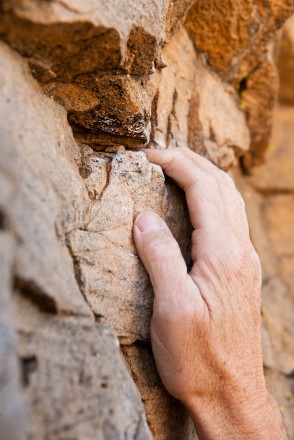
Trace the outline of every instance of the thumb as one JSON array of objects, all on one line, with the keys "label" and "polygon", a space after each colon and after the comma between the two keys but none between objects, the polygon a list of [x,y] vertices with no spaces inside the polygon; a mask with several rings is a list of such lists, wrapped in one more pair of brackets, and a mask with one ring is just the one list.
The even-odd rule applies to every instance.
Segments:
[{"label": "thumb", "polygon": [[171,293],[176,287],[184,286],[187,279],[187,268],[178,244],[165,222],[155,213],[148,212],[137,215],[134,225],[134,239],[137,250],[141,260],[149,274],[154,289],[155,295],[161,292],[166,294]]}]

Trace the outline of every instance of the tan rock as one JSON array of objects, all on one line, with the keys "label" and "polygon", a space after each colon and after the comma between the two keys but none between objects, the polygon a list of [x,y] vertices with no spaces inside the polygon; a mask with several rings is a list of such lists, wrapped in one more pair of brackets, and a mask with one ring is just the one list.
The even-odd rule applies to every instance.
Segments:
[{"label": "tan rock", "polygon": [[223,2],[220,8],[218,0],[199,0],[190,10],[186,20],[185,25],[197,50],[205,55],[209,65],[225,79],[231,82],[240,93],[241,101],[241,108],[245,110],[251,135],[251,143],[250,154],[246,155],[245,166],[250,167],[261,162],[269,141],[272,119],[272,115],[278,91],[278,82],[276,69],[272,60],[272,45],[276,31],[283,23],[285,19],[293,13],[294,7],[292,0],[275,2],[270,1],[265,4],[251,0],[233,3],[229,0]]},{"label": "tan rock", "polygon": [[277,64],[278,66],[280,81],[279,98],[281,102],[288,104],[294,104],[294,74],[293,76],[294,68],[294,16],[292,16],[286,23],[283,28],[280,45],[279,46],[279,55]]},{"label": "tan rock", "polygon": [[[165,389],[157,372],[153,356],[149,346],[133,345],[131,346],[123,346],[123,352],[126,358],[138,389],[140,390],[141,396],[144,403],[148,422],[151,431],[155,440],[164,440],[168,439],[172,440],[181,439],[194,440],[198,439],[191,420],[188,416],[183,406],[177,401],[171,398]],[[158,424],[159,418],[159,413],[162,423]]]},{"label": "tan rock", "polygon": [[53,440],[77,438],[85,440],[96,439],[126,438],[130,440],[136,437],[145,440],[152,439],[147,423],[139,392],[133,382],[119,351],[119,341],[112,330],[100,324],[96,324],[87,318],[65,317],[41,313],[31,302],[15,293],[15,305],[16,326],[19,333],[19,354],[23,368],[24,394],[28,410],[29,426],[28,433],[30,437],[36,439],[49,438]]},{"label": "tan rock", "polygon": [[[166,220],[179,243],[188,266],[191,228],[183,194],[157,167],[148,163],[144,154],[130,149],[189,146],[225,170],[249,149],[249,129],[252,149],[242,164],[248,167],[260,160],[267,144],[277,87],[271,47],[277,29],[291,12],[291,0],[270,1],[267,5],[245,0],[233,5],[227,0],[220,7],[218,1],[170,0],[139,1],[77,0],[1,0],[0,5],[0,36],[10,47],[0,44],[1,59],[6,68],[0,71],[0,119],[1,141],[0,179],[0,237],[1,283],[4,287],[0,313],[0,353],[4,353],[4,361],[0,360],[0,405],[5,417],[0,420],[0,429],[6,429],[11,440],[20,440],[25,431],[15,352],[19,356],[29,431],[31,439],[105,439],[120,438],[192,440],[195,436],[192,425],[183,408],[166,393],[157,374],[150,347],[149,327],[153,295],[149,279],[134,248],[132,232],[133,219],[140,211],[153,210]],[[273,176],[275,191],[290,191],[291,174],[272,167],[269,176],[259,180],[253,172],[251,180],[238,177],[248,204],[252,238],[261,255],[264,270],[263,303],[263,341],[267,376],[278,388],[277,397],[288,412],[286,418],[290,435],[294,431],[290,405],[284,394],[289,392],[293,369],[293,304],[290,285],[292,255],[284,231],[279,231],[275,211],[289,230],[292,217],[286,217],[281,198],[271,204],[250,185],[262,191],[262,182]],[[12,290],[14,307],[14,322],[9,314]],[[18,330],[18,349],[13,341],[15,322]],[[152,434],[146,424],[138,386]],[[119,341],[125,358],[119,354]],[[131,375],[126,371],[125,360],[129,366]],[[181,27],[186,15],[186,28]]]},{"label": "tan rock", "polygon": [[0,232],[0,335],[0,426],[1,438],[15,440],[25,440],[26,421],[25,416],[25,408],[21,388],[18,365],[15,330],[12,318],[12,313],[10,300],[12,279],[12,268],[15,244],[13,235],[11,231],[5,230],[2,224]]},{"label": "tan rock", "polygon": [[278,195],[267,198],[264,210],[265,219],[267,223],[268,233],[275,252],[278,258],[278,263],[282,278],[287,285],[288,285],[289,293],[292,297],[292,302],[294,298],[294,235],[293,227],[294,223],[294,197],[293,193],[288,195]]},{"label": "tan rock", "polygon": [[[15,281],[24,294],[28,294],[45,308],[89,316],[90,312],[83,298],[74,275],[72,258],[65,243],[64,231],[70,230],[85,221],[89,207],[86,190],[80,185],[81,179],[75,166],[74,159],[79,153],[66,121],[66,114],[63,108],[44,96],[34,82],[24,62],[1,42],[1,57],[7,67],[1,71],[0,118],[1,144],[1,154],[13,157],[15,186],[12,200],[18,207],[13,216],[13,225],[18,238],[15,259]],[[14,83],[10,71],[14,72]],[[3,174],[8,172],[3,168]],[[76,211],[79,206],[79,215]],[[12,203],[7,199],[7,204]]]},{"label": "tan rock", "polygon": [[88,223],[83,230],[78,230],[68,233],[67,238],[75,262],[83,293],[95,314],[104,322],[113,327],[124,343],[148,339],[150,318],[152,310],[153,295],[149,280],[137,255],[132,238],[132,226],[134,217],[142,211],[155,211],[164,218],[174,234],[188,263],[190,258],[189,253],[191,228],[182,193],[170,182],[166,183],[162,171],[158,166],[152,165],[148,162],[144,153],[127,151],[112,155],[100,155],[96,153],[89,157],[91,171],[84,180],[93,201]]},{"label": "tan rock", "polygon": [[[6,46],[1,43],[1,57],[5,60],[6,70],[1,72],[1,112],[2,156],[1,167],[1,223],[14,229],[16,241],[13,263],[9,262],[15,289],[15,315],[20,343],[18,353],[22,361],[21,372],[24,377],[24,390],[32,438],[93,438],[94,434],[108,439],[112,435],[123,435],[132,439],[137,431],[138,438],[150,438],[139,397],[131,378],[126,373],[119,355],[114,336],[106,337],[101,325],[95,326],[93,316],[112,325],[119,335],[121,343],[149,339],[149,326],[153,295],[149,280],[135,252],[132,237],[133,216],[144,210],[154,210],[164,217],[182,246],[185,258],[189,260],[190,224],[182,192],[171,182],[166,182],[160,168],[150,164],[142,152],[96,153],[86,145],[77,145],[73,138],[62,107],[44,95],[31,76],[23,60]],[[159,413],[152,426],[168,431],[170,421]],[[110,376],[106,391],[101,384],[101,392],[97,388],[106,374],[107,369]],[[162,405],[173,407],[173,401],[165,394]],[[187,422],[184,418],[177,427],[181,432]],[[10,369],[16,379],[16,370]],[[151,402],[154,390],[150,389]]]},{"label": "tan rock", "polygon": [[[184,145],[188,141],[193,149],[204,153],[225,170],[234,163],[236,157],[248,150],[248,135],[239,106],[245,110],[251,135],[251,148],[244,164],[248,167],[261,161],[268,142],[272,119],[272,110],[277,92],[277,75],[270,56],[270,44],[279,25],[291,12],[291,0],[285,0],[276,5],[271,3],[268,9],[256,8],[252,1],[241,2],[232,9],[228,1],[220,10],[214,0],[207,5],[189,0],[182,2],[157,0],[148,6],[148,13],[133,2],[114,7],[115,1],[107,2],[100,0],[99,7],[90,0],[81,4],[74,0],[59,2],[36,6],[35,0],[4,1],[2,7],[3,13],[0,20],[0,29],[4,39],[28,59],[33,73],[45,87],[46,93],[63,103],[69,110],[69,120],[78,141],[92,146],[99,151],[114,144],[122,144],[136,150],[151,141],[151,145],[169,146]],[[187,14],[186,27],[197,50],[209,54],[208,64],[236,87],[236,91],[224,84],[203,65],[204,56],[200,62],[195,63],[195,50],[184,32],[172,42],[167,50],[167,61],[161,51],[164,45],[178,29]],[[204,78],[209,100],[203,97],[205,112],[199,108],[197,78]],[[150,78],[155,73],[156,78],[168,61],[170,67],[162,76],[159,90],[155,85],[151,92],[148,84],[157,82]],[[206,127],[208,123],[212,115],[213,121],[210,132],[206,133]],[[187,136],[187,119],[194,134]],[[231,124],[239,124],[233,135]],[[165,103],[159,102],[165,94],[163,90],[167,91]],[[222,114],[226,116],[226,121],[218,122]],[[195,81],[196,90],[192,86],[191,81]],[[242,95],[239,103],[238,92]],[[151,131],[150,119],[154,126]]]},{"label": "tan rock", "polygon": [[283,107],[280,106],[275,113],[275,119],[273,133],[269,149],[266,155],[266,163],[251,170],[250,177],[250,183],[259,191],[265,193],[286,192],[294,191],[294,126],[293,122],[294,118],[294,108],[285,106]]},{"label": "tan rock", "polygon": [[250,138],[244,114],[239,108],[239,98],[233,87],[223,81],[208,68],[203,58],[195,53],[193,46],[185,30],[181,29],[171,40],[163,52],[168,67],[162,70],[159,85],[153,101],[152,124],[152,140],[148,146],[155,148],[189,147],[207,157],[220,167],[226,169],[230,167],[235,161],[236,156],[245,152],[249,149]]}]

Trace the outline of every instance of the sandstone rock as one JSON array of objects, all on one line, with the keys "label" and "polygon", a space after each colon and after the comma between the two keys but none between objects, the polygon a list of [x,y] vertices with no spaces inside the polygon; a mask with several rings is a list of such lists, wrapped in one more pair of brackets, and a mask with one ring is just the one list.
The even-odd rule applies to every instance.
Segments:
[{"label": "sandstone rock", "polygon": [[22,398],[17,356],[16,351],[16,342],[15,331],[11,317],[11,306],[10,301],[11,289],[12,267],[14,252],[14,243],[13,234],[3,230],[3,225],[0,231],[0,277],[1,281],[0,286],[0,426],[1,438],[15,440],[25,440],[25,430],[26,426],[25,419],[24,404]]},{"label": "sandstone rock", "polygon": [[283,28],[281,39],[281,42],[279,46],[278,67],[279,71],[280,81],[279,98],[281,102],[288,104],[294,104],[294,80],[293,76],[294,68],[294,15],[286,22],[286,24]]},{"label": "sandstone rock", "polygon": [[293,171],[294,167],[294,127],[293,123],[294,117],[294,108],[284,106],[278,108],[275,114],[275,120],[272,138],[266,157],[266,164],[262,165],[251,170],[250,175],[250,183],[259,191],[264,193],[289,192],[294,190],[294,175]]},{"label": "sandstone rock", "polygon": [[271,46],[274,39],[276,30],[282,25],[285,19],[293,13],[294,7],[292,0],[275,2],[271,0],[265,4],[251,0],[233,3],[229,0],[223,2],[220,6],[217,0],[199,0],[190,10],[186,20],[185,25],[197,50],[205,55],[210,66],[215,70],[225,79],[233,84],[239,92],[241,97],[241,106],[246,112],[251,135],[251,143],[250,154],[246,155],[245,166],[250,167],[261,162],[269,140],[271,125],[272,114],[278,90],[278,85],[276,69],[272,60],[272,50]]},{"label": "sandstone rock", "polygon": [[[15,314],[20,342],[18,353],[22,361],[26,403],[29,414],[32,438],[93,438],[94,432],[107,439],[115,435],[130,438],[138,431],[137,438],[151,438],[145,424],[140,401],[131,378],[125,374],[121,360],[111,347],[115,336],[105,337],[100,324],[96,329],[93,317],[113,326],[123,343],[149,339],[149,325],[153,295],[148,278],[136,254],[132,239],[132,227],[134,216],[142,210],[154,210],[164,217],[181,244],[187,263],[189,259],[190,224],[182,193],[172,182],[166,181],[160,168],[150,164],[142,152],[95,153],[90,147],[76,144],[66,120],[66,110],[43,94],[32,78],[23,60],[2,43],[1,56],[5,60],[6,70],[1,72],[1,124],[3,161],[0,175],[3,190],[0,201],[1,225],[7,224],[14,230],[16,242],[10,270],[15,290]],[[109,391],[97,392],[96,385],[105,376],[103,368],[110,368]],[[88,385],[79,385],[84,362],[92,367]],[[170,422],[159,413],[153,425],[168,431]],[[169,396],[164,395],[161,406],[169,408],[178,407]],[[179,435],[184,432],[187,421],[185,417],[178,424]],[[17,370],[11,370],[16,381]],[[150,402],[155,391],[150,389]],[[105,397],[104,410],[101,403]]]},{"label": "sandstone rock", "polygon": [[246,178],[239,176],[237,179],[246,202],[250,222],[251,236],[260,256],[263,270],[263,311],[262,315],[263,325],[263,355],[268,387],[278,401],[283,411],[288,431],[289,439],[294,437],[292,391],[293,387],[294,355],[293,287],[294,283],[293,263],[294,247],[293,226],[294,222],[293,181],[293,129],[294,113],[292,107],[278,106],[276,113],[276,118],[272,140],[272,145],[268,152],[266,164],[252,170],[252,174]]},{"label": "sandstone rock", "polygon": [[[145,407],[147,419],[152,433],[157,440],[163,440],[167,439],[174,440],[180,439],[195,440],[198,438],[196,434],[192,423],[182,405],[174,399],[172,399],[164,388],[156,369],[154,359],[151,350],[146,346],[130,345],[132,346],[123,346],[123,352],[128,362],[136,384],[141,394]],[[162,424],[158,425],[158,414],[161,415]]]},{"label": "sandstone rock", "polygon": [[[207,5],[200,1],[188,0],[184,2],[157,0],[148,6],[148,12],[134,2],[114,6],[115,2],[107,2],[100,0],[99,7],[90,0],[81,4],[73,0],[60,2],[54,1],[41,6],[33,0],[11,1],[3,0],[0,32],[5,40],[28,59],[34,76],[43,84],[45,93],[63,103],[69,111],[68,117],[78,141],[93,146],[98,151],[117,143],[136,149],[149,143],[162,146],[189,144],[193,150],[201,151],[226,170],[234,162],[236,157],[248,150],[248,137],[239,106],[245,110],[251,135],[250,153],[244,163],[248,167],[261,161],[268,142],[272,119],[272,110],[277,92],[277,74],[270,55],[270,47],[277,28],[292,11],[291,0],[285,0],[277,5],[271,3],[267,8],[257,7],[250,1],[242,2],[231,9],[229,0],[220,9],[213,0]],[[178,29],[187,14],[186,27],[197,51],[210,55],[199,60],[192,45],[184,31],[169,44],[166,53],[161,53],[164,45]],[[211,99],[212,90],[216,98],[209,103],[204,96],[203,101],[210,110],[199,109],[202,100],[201,79],[197,85],[197,78],[203,78]],[[224,84],[203,65],[206,57],[208,62],[226,81],[230,81],[237,90]],[[214,110],[212,129],[207,133],[205,126]],[[192,135],[187,136],[187,111],[190,117]],[[162,69],[167,62],[170,67],[161,75],[160,88],[156,88]],[[240,125],[233,135],[231,123]],[[221,114],[226,114],[226,121],[218,123]],[[163,102],[157,103],[165,94],[162,90],[169,91]],[[237,120],[228,121],[229,114],[236,116]],[[238,92],[242,98],[239,103]]]},{"label": "sandstone rock", "polygon": [[169,2],[165,0],[156,0],[144,7],[135,1],[119,4],[115,1],[100,0],[98,8],[97,2],[88,0],[82,4],[74,0],[56,1],[41,5],[36,0],[9,1],[3,0],[1,4],[0,33],[4,39],[29,60],[33,74],[42,84],[48,84],[44,88],[45,92],[62,102],[70,111],[69,118],[79,139],[98,147],[102,144],[123,143],[135,148],[148,143],[150,132],[150,100],[145,91],[146,76],[154,72],[155,68],[161,69],[164,65],[161,54],[161,49],[166,37],[165,26],[170,36],[176,29],[192,2]]},{"label": "sandstone rock", "polygon": [[[290,194],[286,195],[278,195],[269,197],[265,206],[264,213],[267,224],[269,236],[276,254],[278,257],[278,262],[282,277],[287,285],[288,283],[288,290],[293,292],[294,278],[294,233],[293,229],[294,221],[294,194]],[[294,352],[294,345],[293,347],[293,354]]]},{"label": "sandstone rock", "polygon": [[24,393],[29,413],[29,425],[28,436],[35,439],[49,438],[53,440],[63,439],[68,440],[74,438],[88,440],[95,438],[100,439],[124,438],[128,440],[135,438],[146,440],[152,439],[147,423],[140,395],[132,380],[119,352],[119,343],[112,330],[100,324],[96,324],[86,318],[64,317],[42,313],[29,301],[16,294],[15,301],[16,326],[19,333],[19,352],[23,368]]},{"label": "sandstone rock", "polygon": [[[272,45],[276,31],[293,9],[291,0],[270,1],[266,4],[244,0],[234,5],[228,0],[221,5],[215,0],[169,0],[139,1],[73,0],[1,0],[0,5],[0,36],[8,45],[0,44],[1,59],[5,68],[0,71],[0,120],[1,142],[0,178],[0,234],[1,286],[0,344],[4,359],[0,364],[0,404],[5,418],[0,419],[0,429],[9,433],[9,440],[20,440],[25,431],[17,362],[19,356],[30,439],[67,439],[154,439],[191,440],[197,437],[185,410],[166,393],[157,374],[150,347],[149,330],[153,294],[148,277],[136,253],[132,239],[133,218],[141,211],[153,210],[165,219],[179,242],[188,267],[191,226],[182,192],[137,150],[146,145],[150,148],[169,148],[187,146],[207,157],[225,170],[251,149],[242,164],[247,168],[261,160],[269,134],[273,107],[277,92],[277,77],[272,58]],[[292,436],[291,407],[285,396],[290,390],[293,373],[293,326],[291,290],[292,253],[281,231],[276,233],[275,212],[285,221],[282,199],[274,199],[268,206],[261,183],[274,175],[275,191],[292,191],[292,176],[273,167],[259,182],[254,172],[250,179],[239,176],[252,221],[252,237],[261,255],[264,268],[263,339],[267,376],[278,388],[277,397],[286,410],[288,429]],[[13,290],[14,319],[8,313]],[[18,331],[18,346],[14,343],[14,320]],[[138,388],[143,401],[151,434],[147,426]],[[119,340],[124,357],[119,353]],[[273,155],[272,165],[278,156]]]},{"label": "sandstone rock", "polygon": [[165,219],[179,243],[188,264],[190,258],[189,251],[191,229],[182,194],[170,181],[166,183],[161,169],[147,161],[145,154],[140,152],[121,152],[115,155],[94,153],[88,157],[90,171],[85,181],[92,203],[91,211],[88,222],[84,229],[67,233],[68,243],[75,262],[83,293],[95,314],[103,321],[112,326],[124,343],[149,339],[149,325],[152,307],[153,295],[148,276],[138,258],[132,239],[132,226],[134,217],[142,211],[155,211]]},{"label": "sandstone rock", "polygon": [[250,138],[244,114],[239,108],[239,98],[233,87],[223,81],[208,68],[204,59],[196,54],[192,44],[185,30],[181,29],[172,39],[163,51],[164,57],[168,67],[161,72],[160,82],[153,102],[152,121],[152,140],[148,146],[154,148],[189,147],[212,160],[216,164],[222,168],[229,168],[235,161],[237,155],[245,153],[249,148]]},{"label": "sandstone rock", "polygon": [[[90,312],[84,301],[74,276],[72,259],[65,243],[64,232],[77,226],[88,209],[86,192],[80,184],[81,179],[75,166],[73,157],[78,154],[77,146],[72,138],[67,124],[64,109],[42,95],[32,80],[29,72],[20,58],[15,56],[2,42],[1,47],[1,58],[5,61],[6,69],[1,71],[0,126],[2,140],[1,149],[6,154],[13,157],[15,165],[14,174],[16,190],[12,196],[13,199],[17,198],[18,208],[13,217],[14,227],[18,238],[15,261],[15,281],[24,294],[29,294],[45,308],[86,315]],[[11,80],[11,71],[13,71],[15,84]],[[59,125],[55,124],[59,120]]]}]

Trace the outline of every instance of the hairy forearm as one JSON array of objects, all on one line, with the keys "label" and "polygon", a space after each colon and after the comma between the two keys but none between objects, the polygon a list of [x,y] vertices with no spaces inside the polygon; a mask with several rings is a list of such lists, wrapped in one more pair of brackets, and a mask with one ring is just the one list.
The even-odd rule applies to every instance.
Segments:
[{"label": "hairy forearm", "polygon": [[195,425],[200,440],[286,440],[287,437],[281,415],[277,404],[268,392],[265,389],[247,396],[244,394],[241,399],[233,396],[228,399],[212,399],[206,402],[199,399],[194,399],[186,405],[188,411]]}]

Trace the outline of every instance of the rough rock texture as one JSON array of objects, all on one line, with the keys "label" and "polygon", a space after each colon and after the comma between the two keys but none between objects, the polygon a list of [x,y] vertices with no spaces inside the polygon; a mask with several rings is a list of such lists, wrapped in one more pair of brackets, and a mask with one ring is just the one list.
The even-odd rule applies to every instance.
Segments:
[{"label": "rough rock texture", "polygon": [[[239,121],[231,121],[234,125],[238,122],[242,128],[239,136],[223,136],[237,129],[230,126],[224,134],[223,122],[217,122],[219,115],[239,115],[238,106],[245,111],[251,136],[250,152],[246,157],[246,166],[261,161],[268,142],[271,125],[272,111],[277,93],[277,75],[270,51],[276,31],[293,10],[293,0],[269,2],[264,6],[252,0],[245,0],[234,5],[228,0],[220,8],[216,0],[194,2],[190,0],[180,1],[154,0],[149,4],[135,2],[99,1],[99,5],[92,0],[81,3],[73,0],[55,1],[41,3],[36,0],[1,0],[0,33],[3,39],[27,58],[33,74],[41,83],[45,93],[63,103],[68,110],[68,119],[72,126],[77,139],[100,150],[114,144],[138,148],[153,140],[152,132],[157,129],[169,138],[163,145],[183,143],[187,138],[183,121],[187,124],[187,117],[177,118],[177,112],[182,108],[191,115],[192,125],[189,143],[192,149],[200,148],[226,169],[232,162],[234,155],[231,149],[243,152],[249,148],[248,134],[240,141],[247,128]],[[203,123],[198,96],[214,114],[212,128]],[[184,31],[174,42],[170,42],[172,36],[182,23],[190,6],[185,25],[191,38],[184,36]],[[206,91],[221,89],[216,93],[215,102],[207,102],[206,95],[198,92],[204,81]],[[170,114],[156,127],[157,115],[163,111],[158,103],[159,97],[165,101],[164,113]],[[221,80],[212,75],[206,64],[216,70],[223,80],[231,83],[233,87],[223,84]],[[169,40],[166,59],[162,46]],[[160,72],[167,64],[171,67],[160,76]],[[163,94],[161,87],[167,87],[170,94]],[[162,140],[155,140],[162,147]],[[223,166],[220,157],[225,157]]]},{"label": "rough rock texture", "polygon": [[273,61],[272,44],[275,33],[294,10],[293,0],[282,1],[270,0],[266,2],[254,0],[238,1],[226,0],[221,3],[217,0],[198,0],[191,9],[187,17],[185,25],[197,50],[203,53],[209,65],[224,79],[234,85],[239,92],[241,101],[240,106],[246,114],[251,136],[250,152],[245,156],[244,165],[248,167],[262,162],[264,154],[268,144],[271,130],[272,114],[278,91],[278,81],[277,72]]},{"label": "rough rock texture", "polygon": [[[30,301],[16,294],[15,301],[16,327],[20,334],[18,350],[21,358],[23,373],[23,383],[30,420],[29,437],[37,439],[70,439],[74,438],[87,439],[93,438],[102,439],[120,438],[150,440],[152,437],[147,426],[144,410],[138,390],[132,382],[128,371],[118,350],[119,342],[111,329],[87,319],[77,319],[71,316],[64,317],[41,312]],[[33,339],[32,332],[37,336]]]},{"label": "rough rock texture", "polygon": [[[260,161],[269,135],[273,106],[277,94],[276,71],[272,59],[272,47],[276,31],[291,12],[293,5],[289,0],[266,3],[244,0],[234,4],[226,0],[220,8],[216,1],[172,0],[133,1],[101,0],[0,0],[0,55],[2,68],[0,72],[0,264],[0,432],[7,440],[38,439],[54,440],[121,439],[191,440],[197,438],[192,424],[183,407],[164,390],[156,370],[150,346],[149,328],[153,296],[149,280],[137,255],[132,239],[133,218],[141,211],[153,210],[165,219],[179,242],[188,267],[191,228],[182,192],[164,176],[161,169],[148,162],[141,148],[169,148],[187,146],[208,158],[223,169],[228,169],[242,157],[244,168]],[[275,212],[290,229],[293,219],[283,204],[291,205],[292,177],[275,166],[278,158],[286,157],[289,164],[290,153],[277,149],[270,153],[268,169],[264,166],[246,179],[239,177],[250,193],[253,212],[258,211],[255,235],[266,269],[264,317],[270,325],[264,327],[265,365],[272,382],[276,383],[281,404],[285,407],[289,432],[293,432],[290,414],[289,385],[293,375],[291,303],[288,292],[292,285],[293,268],[289,236],[277,230]]]},{"label": "rough rock texture", "polygon": [[[110,329],[95,324],[94,319],[112,326],[123,343],[149,339],[149,323],[153,296],[148,279],[136,254],[131,237],[132,222],[135,215],[145,209],[154,210],[165,218],[182,245],[184,254],[189,258],[189,222],[182,194],[171,182],[166,184],[161,169],[148,163],[142,152],[96,153],[88,147],[76,145],[67,123],[65,110],[44,95],[32,79],[25,63],[6,46],[1,43],[1,56],[7,68],[1,75],[1,120],[2,152],[6,167],[0,170],[4,188],[1,208],[3,225],[7,222],[10,211],[13,230],[11,238],[14,250],[9,257],[9,243],[2,248],[8,259],[12,286],[15,291],[15,318],[19,336],[18,354],[21,360],[25,399],[28,405],[32,438],[93,438],[94,433],[101,428],[100,438],[150,438],[141,401],[118,349],[118,342]],[[16,366],[11,369],[11,399],[22,399],[14,390],[17,377]],[[187,417],[184,413],[175,433],[175,438],[182,435]],[[15,353],[11,348],[5,357],[14,366]],[[162,405],[168,413],[171,404],[166,396]],[[106,389],[98,393],[100,381]],[[20,113],[17,120],[12,119],[15,113]],[[9,188],[9,177],[15,187]],[[41,397],[46,394],[46,406]],[[9,74],[14,71],[13,81]]]}]

